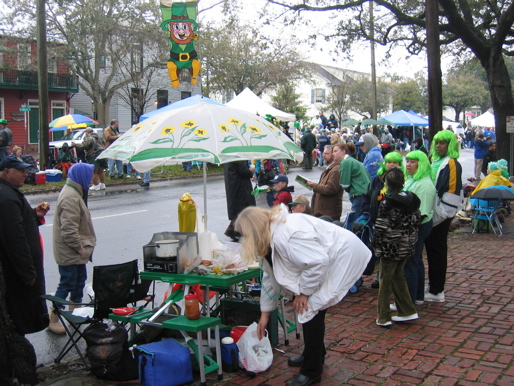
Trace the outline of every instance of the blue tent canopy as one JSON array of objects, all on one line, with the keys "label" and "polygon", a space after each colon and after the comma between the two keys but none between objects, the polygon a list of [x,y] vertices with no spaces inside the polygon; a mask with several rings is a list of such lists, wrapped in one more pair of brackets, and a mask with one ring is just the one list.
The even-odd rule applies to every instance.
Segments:
[{"label": "blue tent canopy", "polygon": [[219,105],[223,105],[209,98],[203,96],[198,94],[170,104],[150,112],[144,113],[140,118],[140,122],[154,115],[170,110],[197,104],[203,100],[205,103]]},{"label": "blue tent canopy", "polygon": [[398,111],[383,117],[380,119],[385,119],[391,122],[397,126],[428,126],[429,123],[428,119],[422,117],[412,112],[407,112],[403,110],[398,110]]}]

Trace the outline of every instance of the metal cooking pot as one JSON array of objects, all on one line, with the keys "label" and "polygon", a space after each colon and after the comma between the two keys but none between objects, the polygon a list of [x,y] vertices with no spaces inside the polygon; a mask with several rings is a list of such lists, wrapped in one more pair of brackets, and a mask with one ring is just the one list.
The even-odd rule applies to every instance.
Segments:
[{"label": "metal cooking pot", "polygon": [[159,257],[164,257],[177,256],[178,252],[179,242],[179,240],[162,240],[158,241],[155,241],[156,247],[155,252],[156,250],[156,256]]}]

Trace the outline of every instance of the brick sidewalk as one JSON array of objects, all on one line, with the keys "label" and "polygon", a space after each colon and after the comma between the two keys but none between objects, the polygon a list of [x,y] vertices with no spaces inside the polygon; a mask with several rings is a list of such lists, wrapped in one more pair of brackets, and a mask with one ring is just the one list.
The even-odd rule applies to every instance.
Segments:
[{"label": "brick sidewalk", "polygon": [[[499,239],[493,234],[479,234],[471,236],[465,228],[449,235],[449,259],[445,303],[426,303],[417,307],[420,319],[409,323],[396,323],[390,328],[376,327],[376,305],[378,290],[370,288],[373,277],[366,278],[358,294],[351,294],[327,313],[326,334],[327,355],[321,385],[357,384],[361,385],[432,384],[449,385],[514,385],[514,330],[514,304],[512,300],[514,293],[514,218],[509,217],[505,235]],[[298,369],[287,366],[287,359],[302,352],[303,344],[291,333],[289,346],[284,346],[282,338],[278,348],[284,350],[285,354],[274,351],[274,360],[271,368],[252,379],[242,373],[224,373],[225,380],[217,383],[215,374],[208,375],[208,384],[233,385],[281,385],[296,374]],[[60,380],[49,380],[43,385],[109,385],[83,373],[72,372]]]}]

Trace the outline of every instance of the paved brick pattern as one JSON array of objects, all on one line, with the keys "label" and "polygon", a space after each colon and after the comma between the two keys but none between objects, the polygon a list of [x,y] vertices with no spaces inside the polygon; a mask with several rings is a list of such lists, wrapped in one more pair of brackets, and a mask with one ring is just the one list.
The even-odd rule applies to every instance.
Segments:
[{"label": "paved brick pattern", "polygon": [[[469,232],[461,230],[450,235],[448,276],[445,303],[426,303],[417,307],[421,319],[408,323],[396,323],[390,328],[375,326],[377,290],[369,287],[374,278],[368,277],[358,293],[349,295],[339,304],[328,311],[326,321],[326,335],[327,355],[321,385],[378,385],[417,384],[432,385],[514,385],[514,333],[513,329],[514,319],[514,246],[513,217],[508,219],[507,233],[501,239],[492,234],[481,234],[469,236]],[[299,370],[287,366],[287,359],[302,352],[302,339],[296,339],[293,332],[289,337],[290,346],[283,346],[283,337],[278,348],[284,350],[285,355],[275,351],[272,368],[252,378],[241,373],[224,373],[224,382],[217,382],[215,374],[208,375],[208,384],[231,385],[282,385]],[[105,384],[87,377],[91,384],[82,376],[79,385]],[[68,378],[66,385],[75,384],[75,378]]]}]

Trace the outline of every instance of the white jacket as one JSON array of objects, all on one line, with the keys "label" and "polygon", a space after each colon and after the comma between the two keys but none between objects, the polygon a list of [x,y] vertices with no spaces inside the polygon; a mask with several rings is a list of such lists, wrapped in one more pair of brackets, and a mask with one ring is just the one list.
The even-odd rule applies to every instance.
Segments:
[{"label": "white jacket", "polygon": [[273,220],[271,224],[272,239],[271,244],[273,269],[264,258],[262,268],[263,269],[262,288],[260,300],[261,311],[265,312],[274,310],[277,306],[277,296],[279,292],[283,296],[304,294],[309,296],[308,303],[308,311],[298,315],[299,322],[304,323],[310,320],[321,310],[326,309],[338,303],[348,292],[350,288],[359,279],[371,257],[371,252],[353,233],[333,224],[309,215],[297,213],[289,214],[286,207],[282,204],[282,211]]}]

